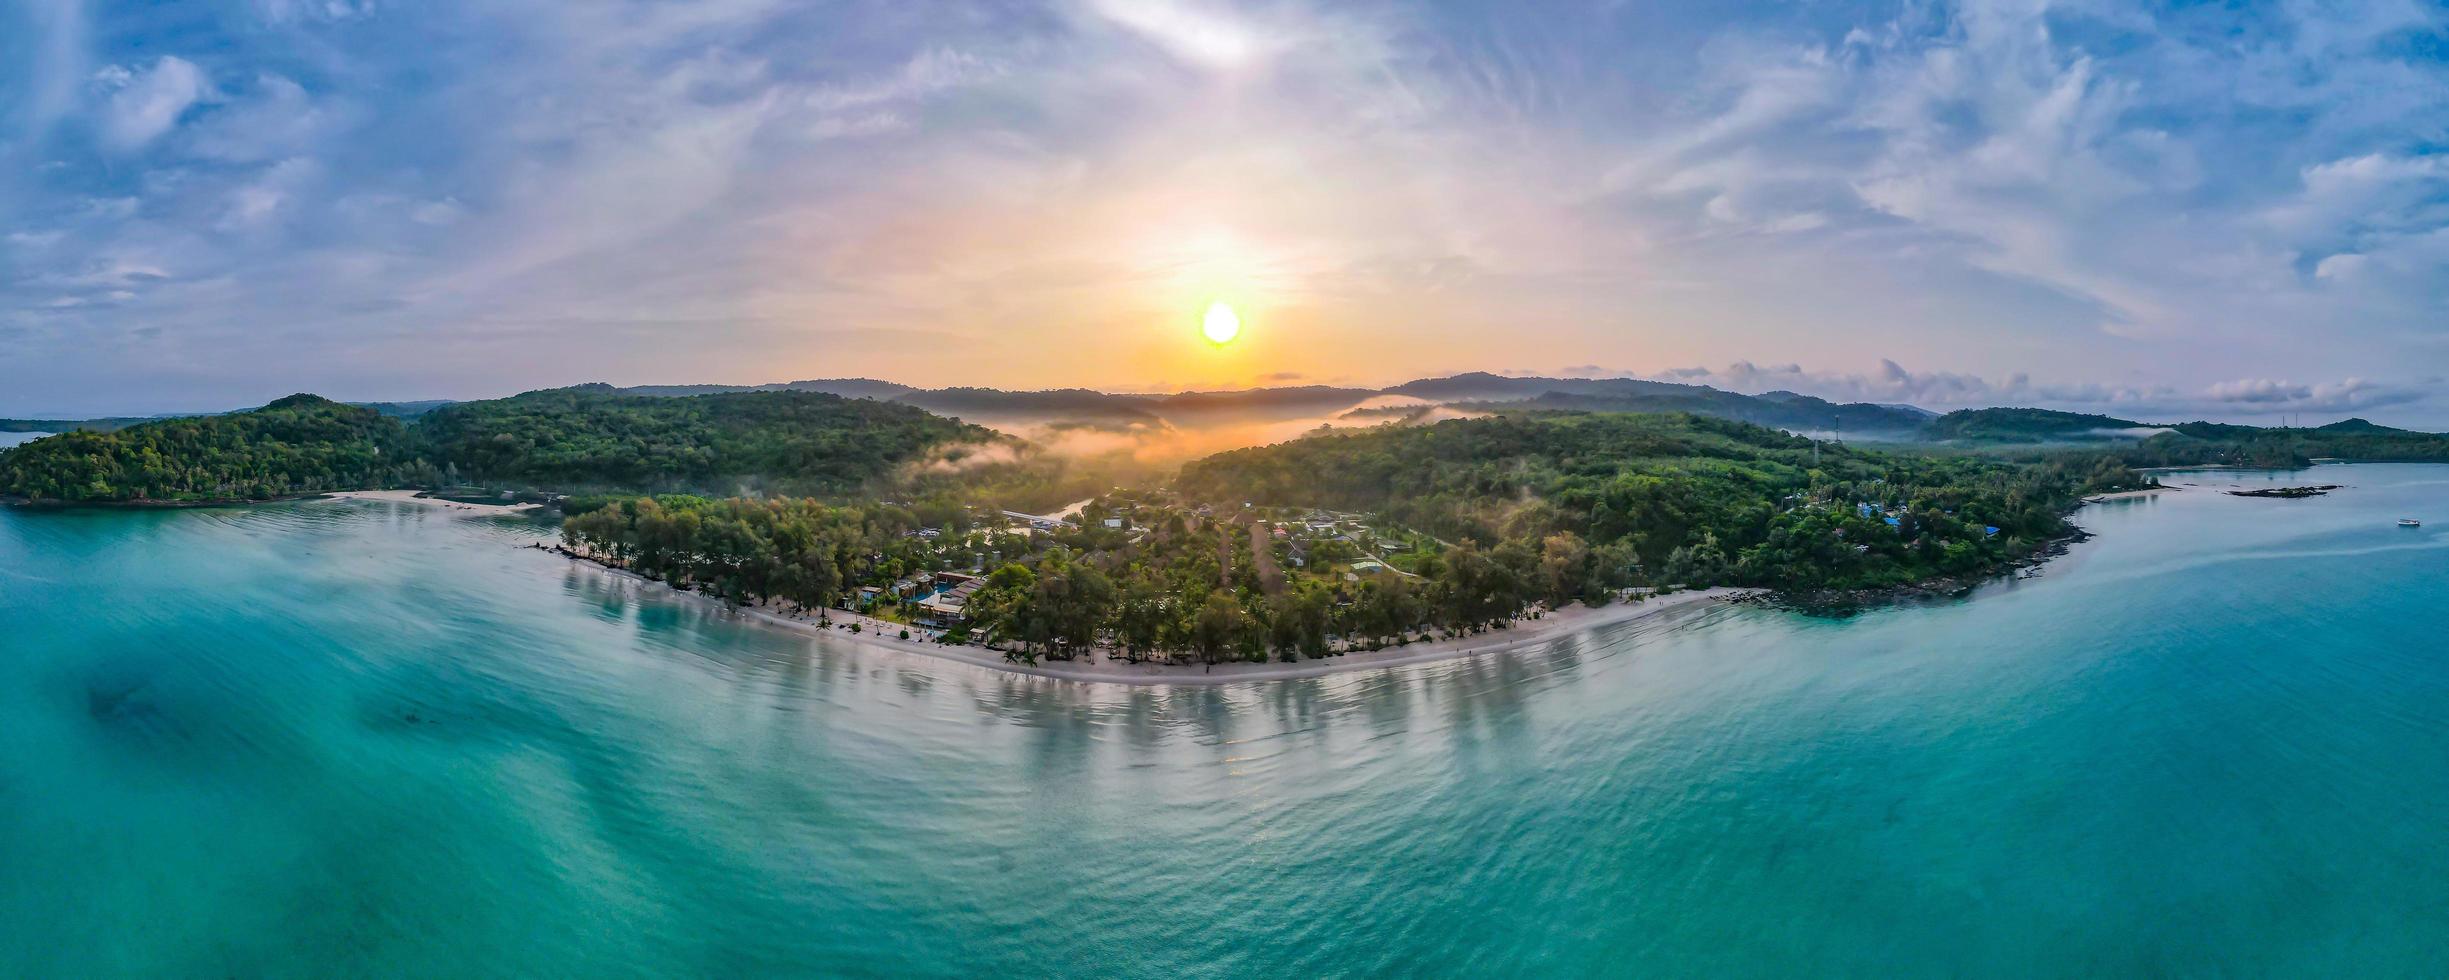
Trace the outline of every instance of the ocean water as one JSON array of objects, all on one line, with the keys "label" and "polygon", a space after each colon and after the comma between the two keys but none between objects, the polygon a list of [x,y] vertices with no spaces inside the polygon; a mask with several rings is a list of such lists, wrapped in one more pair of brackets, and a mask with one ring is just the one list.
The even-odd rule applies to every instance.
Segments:
[{"label": "ocean water", "polygon": [[41,438],[51,434],[42,432],[0,432],[0,449],[5,449]]},{"label": "ocean water", "polygon": [[1825,621],[1748,607],[1612,628],[1510,656],[1264,685],[1180,689],[1068,685],[764,630],[518,546],[537,528],[406,505],[325,502],[187,512],[0,512],[0,976],[1230,976],[1753,975],[1759,976],[2442,975],[2449,963],[2449,467],[2357,465],[2296,474],[2186,473],[2175,483],[2327,482],[2353,488],[2314,501],[2247,500],[2199,488],[2086,509],[2097,538],[2044,571],[1961,600]]}]

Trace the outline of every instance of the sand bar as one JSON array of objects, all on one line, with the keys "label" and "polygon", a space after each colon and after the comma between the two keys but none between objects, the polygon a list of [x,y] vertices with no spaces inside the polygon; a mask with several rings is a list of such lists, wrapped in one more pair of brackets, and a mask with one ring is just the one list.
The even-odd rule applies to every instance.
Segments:
[{"label": "sand bar", "polygon": [[471,503],[424,496],[419,496],[419,490],[386,490],[342,491],[326,495],[328,499],[362,500],[421,505],[468,513],[472,516],[511,515],[524,515],[539,509],[542,505],[533,503],[517,504]]}]

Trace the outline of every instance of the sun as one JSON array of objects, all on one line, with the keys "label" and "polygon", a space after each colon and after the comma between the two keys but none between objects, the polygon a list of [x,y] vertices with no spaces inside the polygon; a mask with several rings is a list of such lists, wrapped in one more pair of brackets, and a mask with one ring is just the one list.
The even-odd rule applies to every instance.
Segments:
[{"label": "sun", "polygon": [[1212,343],[1218,345],[1227,344],[1236,338],[1241,328],[1240,318],[1230,306],[1221,301],[1216,301],[1209,306],[1204,315],[1202,333]]}]

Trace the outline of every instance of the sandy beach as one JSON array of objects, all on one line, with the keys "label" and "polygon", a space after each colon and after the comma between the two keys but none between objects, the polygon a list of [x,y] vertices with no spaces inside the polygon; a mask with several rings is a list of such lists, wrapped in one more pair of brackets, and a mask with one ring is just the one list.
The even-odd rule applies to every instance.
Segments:
[{"label": "sandy beach", "polygon": [[509,504],[471,503],[421,496],[415,490],[366,490],[336,492],[326,495],[326,499],[364,500],[419,505],[464,512],[472,516],[521,515],[540,509],[540,504]]},{"label": "sandy beach", "polygon": [[[1729,588],[1698,590],[1594,609],[1577,605],[1533,619],[1517,620],[1506,630],[1304,661],[1202,665],[1131,663],[1106,657],[1104,650],[1069,661],[1043,661],[1036,665],[1007,662],[1000,651],[974,645],[948,645],[923,640],[915,629],[911,641],[897,638],[903,626],[840,610],[827,611],[835,626],[820,626],[811,619],[762,605],[738,606],[694,592],[681,591],[626,570],[610,568],[586,558],[556,551],[578,566],[606,576],[712,605],[752,622],[890,654],[911,654],[1019,674],[1070,681],[1149,685],[1205,685],[1297,679],[1495,654],[1535,645],[1577,632],[1663,615],[1697,613],[1753,590]],[[846,626],[859,622],[862,632],[852,634]]]}]

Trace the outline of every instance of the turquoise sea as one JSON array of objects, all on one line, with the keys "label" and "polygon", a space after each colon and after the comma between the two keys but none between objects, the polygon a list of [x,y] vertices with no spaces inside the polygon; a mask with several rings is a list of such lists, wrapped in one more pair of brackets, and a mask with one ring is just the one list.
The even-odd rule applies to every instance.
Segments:
[{"label": "turquoise sea", "polygon": [[2443,975],[2449,949],[2449,467],[2354,465],[2293,474],[2183,473],[2172,483],[2350,483],[2319,500],[2248,500],[2197,489],[2087,508],[2080,520],[2100,536],[2033,578],[1990,586],[1973,598],[1826,621],[1749,607],[1627,625],[1509,656],[1263,685],[1169,688],[1070,685],[772,632],[517,546],[541,530],[409,505],[325,501],[231,510],[0,512],[0,976],[1595,976]]}]

